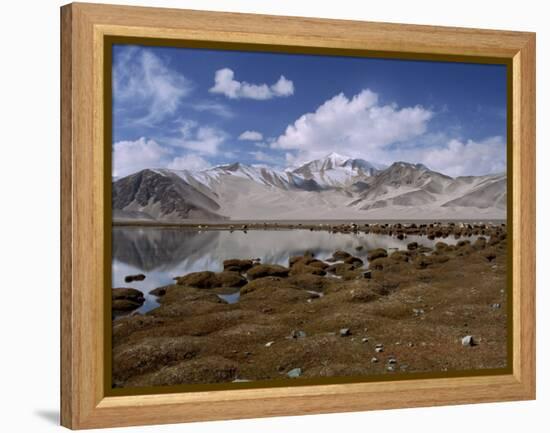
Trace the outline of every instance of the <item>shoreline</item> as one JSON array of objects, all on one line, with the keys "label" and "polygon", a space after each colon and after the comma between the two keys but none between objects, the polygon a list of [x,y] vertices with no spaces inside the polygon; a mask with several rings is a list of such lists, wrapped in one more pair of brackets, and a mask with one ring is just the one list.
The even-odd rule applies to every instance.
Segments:
[{"label": "shoreline", "polygon": [[217,221],[190,220],[179,222],[120,220],[112,220],[112,227],[139,227],[168,228],[183,228],[205,230],[260,230],[264,229],[275,230],[279,229],[330,230],[337,229],[338,232],[347,228],[353,231],[359,231],[363,232],[367,229],[371,229],[381,225],[390,230],[397,227],[406,229],[410,226],[454,226],[461,225],[480,226],[485,225],[489,226],[506,225],[506,219],[479,219],[433,220],[417,219],[403,220],[399,219],[393,220],[384,220],[239,220]]}]

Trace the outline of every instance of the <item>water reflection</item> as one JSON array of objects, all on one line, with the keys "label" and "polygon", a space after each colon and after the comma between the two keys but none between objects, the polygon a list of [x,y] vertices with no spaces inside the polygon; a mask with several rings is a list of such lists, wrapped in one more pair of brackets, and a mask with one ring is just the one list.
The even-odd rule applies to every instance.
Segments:
[{"label": "water reflection", "polygon": [[[404,249],[409,242],[415,241],[426,246],[432,246],[439,240],[432,240],[419,236],[410,236],[403,240],[385,235],[358,233],[330,233],[326,231],[292,230],[253,230],[246,232],[238,231],[232,232],[224,230],[201,231],[186,229],[170,228],[115,227],[112,232],[113,246],[112,283],[114,287],[133,287],[145,293],[146,303],[137,311],[145,312],[157,306],[156,298],[148,293],[154,288],[173,283],[173,277],[204,270],[219,271],[223,269],[222,260],[233,258],[247,259],[260,258],[263,263],[287,265],[289,256],[302,254],[306,250],[313,252],[317,258],[324,259],[330,257],[335,250],[344,250],[362,258],[366,262],[367,251],[377,248],[394,249]],[[146,279],[140,282],[125,283],[124,278],[127,274],[145,273]],[[228,302],[238,302],[239,292],[231,294],[220,294],[226,297]],[[456,243],[455,239],[450,237],[443,240],[448,243]]]}]

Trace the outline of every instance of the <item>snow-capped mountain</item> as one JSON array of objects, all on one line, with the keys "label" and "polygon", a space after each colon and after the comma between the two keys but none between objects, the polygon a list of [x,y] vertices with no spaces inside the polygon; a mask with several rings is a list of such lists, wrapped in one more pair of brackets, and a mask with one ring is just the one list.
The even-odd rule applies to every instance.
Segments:
[{"label": "snow-capped mountain", "polygon": [[292,171],[292,173],[297,174],[306,179],[313,180],[318,184],[327,187],[346,187],[350,186],[355,182],[362,180],[367,177],[371,177],[379,171],[381,167],[365,160],[346,157],[333,152],[328,155],[324,158],[308,162]]},{"label": "snow-capped mountain", "polygon": [[222,165],[201,171],[154,169],[144,170],[113,182],[113,215],[119,219],[132,219],[139,218],[175,221],[182,220],[249,219],[331,219],[408,218],[412,219],[455,218],[504,218],[506,210],[506,178],[505,174],[453,178],[431,170],[424,165],[398,162],[386,167],[361,159],[355,159],[332,153],[323,158],[281,171],[238,163]]}]

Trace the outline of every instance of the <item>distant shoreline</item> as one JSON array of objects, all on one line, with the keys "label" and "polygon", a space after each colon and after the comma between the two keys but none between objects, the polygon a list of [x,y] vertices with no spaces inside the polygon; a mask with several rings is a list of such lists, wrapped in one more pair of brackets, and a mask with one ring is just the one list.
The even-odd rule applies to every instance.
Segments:
[{"label": "distant shoreline", "polygon": [[263,229],[328,229],[332,226],[358,224],[356,225],[375,224],[447,224],[451,223],[458,224],[462,223],[467,224],[506,224],[506,219],[393,219],[356,219],[354,220],[347,219],[343,220],[231,220],[217,221],[189,220],[178,222],[152,221],[140,220],[112,220],[112,227],[147,227],[170,228],[198,228],[214,230],[227,230],[232,228],[236,230],[243,230],[243,225],[246,225],[246,230]]}]

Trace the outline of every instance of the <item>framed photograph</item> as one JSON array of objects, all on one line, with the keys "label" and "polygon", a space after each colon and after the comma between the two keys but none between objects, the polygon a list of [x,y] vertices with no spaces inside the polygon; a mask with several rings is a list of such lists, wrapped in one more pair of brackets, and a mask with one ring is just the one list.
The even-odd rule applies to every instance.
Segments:
[{"label": "framed photograph", "polygon": [[535,399],[535,35],[531,33],[72,3],[61,8],[62,316],[62,425],[74,429],[529,399]]}]

